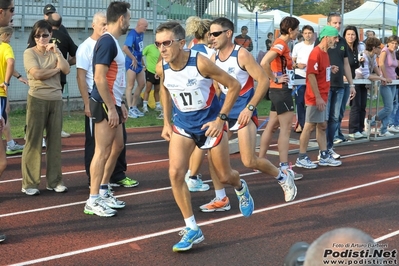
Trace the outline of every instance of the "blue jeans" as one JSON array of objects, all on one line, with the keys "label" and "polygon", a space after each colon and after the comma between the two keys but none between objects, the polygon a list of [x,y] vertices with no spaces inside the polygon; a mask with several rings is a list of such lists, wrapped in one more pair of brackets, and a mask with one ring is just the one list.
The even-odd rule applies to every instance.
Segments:
[{"label": "blue jeans", "polygon": [[[305,93],[306,85],[298,85],[296,89],[293,92],[295,99],[296,108],[297,120],[302,129],[304,128],[306,112],[305,108],[305,104],[304,97]],[[296,75],[295,74],[295,79],[304,79],[302,76]]]},{"label": "blue jeans", "polygon": [[378,118],[381,122],[381,126],[380,131],[381,134],[385,134],[387,130],[389,119],[389,117],[393,109],[393,98],[396,92],[396,85],[381,85],[380,88],[380,94],[382,98],[384,106],[377,114]]},{"label": "blue jeans", "polygon": [[346,104],[349,98],[350,92],[349,84],[344,84],[344,94],[342,99],[342,103],[339,116],[339,121],[337,130],[335,134],[334,139],[340,139],[345,140],[345,138],[341,131],[341,125],[342,121],[346,108]]},{"label": "blue jeans", "polygon": [[327,106],[326,111],[327,109],[328,119],[327,128],[326,132],[327,138],[327,149],[331,149],[333,146],[334,137],[339,125],[339,118],[345,90],[344,88],[340,88],[332,87],[329,92]]},{"label": "blue jeans", "polygon": [[393,109],[390,116],[389,117],[389,125],[395,126],[399,126],[399,90],[397,86],[396,92],[394,96],[393,107]]}]

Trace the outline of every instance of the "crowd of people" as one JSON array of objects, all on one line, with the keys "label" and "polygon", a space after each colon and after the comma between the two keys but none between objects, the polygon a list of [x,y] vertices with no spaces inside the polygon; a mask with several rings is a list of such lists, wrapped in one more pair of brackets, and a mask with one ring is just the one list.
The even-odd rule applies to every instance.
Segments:
[{"label": "crowd of people", "polygon": [[[304,176],[294,172],[288,159],[290,133],[296,105],[297,123],[294,130],[300,134],[300,152],[295,163],[297,167],[312,169],[318,166],[341,166],[340,156],[332,149],[337,139],[344,138],[340,128],[347,101],[351,103],[349,138],[357,139],[367,136],[365,113],[367,98],[367,88],[364,84],[354,85],[353,78],[364,78],[381,81],[380,93],[385,106],[371,120],[370,126],[381,120],[380,136],[390,136],[394,132],[399,132],[399,117],[396,86],[391,84],[396,77],[398,37],[392,35],[383,49],[377,38],[369,36],[364,44],[360,42],[356,27],[350,26],[345,28],[343,37],[339,36],[341,17],[339,13],[331,13],[327,19],[328,25],[323,28],[315,41],[313,28],[307,25],[302,28],[303,41],[295,45],[292,52],[289,44],[299,37],[299,20],[293,17],[285,17],[280,24],[280,36],[273,40],[273,33],[268,33],[267,52],[259,64],[249,52],[254,48],[246,26],[242,27],[240,35],[233,37],[235,24],[227,18],[205,19],[193,16],[187,20],[186,29],[178,22],[167,22],[157,26],[154,43],[144,46],[144,34],[148,26],[147,20],[140,17],[135,28],[129,32],[130,20],[130,3],[114,1],[110,3],[106,12],[97,12],[93,17],[93,33],[77,48],[63,26],[61,17],[51,4],[44,8],[45,17],[34,24],[23,58],[24,66],[29,82],[26,125],[26,141],[22,157],[22,192],[30,196],[39,195],[43,130],[46,132],[46,189],[60,193],[68,191],[62,180],[61,161],[62,114],[62,92],[70,66],[76,64],[78,86],[83,100],[85,113],[85,169],[89,179],[90,193],[83,210],[86,214],[104,217],[114,216],[126,203],[116,198],[110,185],[129,187],[136,187],[139,182],[126,176],[126,119],[143,117],[148,111],[149,92],[154,88],[155,110],[160,112],[159,118],[165,120],[161,136],[169,142],[169,174],[173,195],[184,219],[185,227],[181,232],[182,238],[173,247],[173,251],[185,251],[204,240],[204,236],[195,219],[191,202],[190,192],[210,190],[210,186],[202,182],[199,169],[206,152],[208,159],[210,173],[215,191],[215,198],[200,207],[202,212],[227,211],[232,207],[225,191],[225,184],[234,187],[243,216],[250,217],[254,210],[254,202],[247,184],[231,166],[229,154],[229,138],[236,132],[243,166],[260,171],[267,177],[274,177],[283,190],[285,202],[293,201],[297,194],[296,181]],[[24,79],[14,70],[12,48],[1,72],[0,101],[1,109],[0,130],[6,129],[7,121],[7,90],[12,75]],[[259,154],[255,151],[258,122],[257,106],[264,97],[271,101],[269,121],[262,135]],[[0,0],[0,34],[3,44],[12,32],[9,26],[14,11],[13,0]],[[273,133],[278,131],[279,165],[273,165],[266,157]],[[311,132],[316,128],[317,141],[320,149],[316,164],[306,154]],[[0,145],[0,175],[6,167],[6,154]],[[294,87],[291,82],[294,76],[298,79],[306,79],[306,85]],[[138,110],[138,102],[144,89],[143,110]],[[186,45],[186,36],[196,37],[192,44]],[[119,47],[118,40],[127,33],[123,47]],[[18,145],[11,139],[7,145]],[[0,234],[0,242],[6,238]]]}]

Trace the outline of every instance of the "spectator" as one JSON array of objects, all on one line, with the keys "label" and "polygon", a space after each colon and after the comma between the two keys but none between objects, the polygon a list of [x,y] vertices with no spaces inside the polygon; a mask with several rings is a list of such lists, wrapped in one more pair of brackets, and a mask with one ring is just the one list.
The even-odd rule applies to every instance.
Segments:
[{"label": "spectator", "polygon": [[[144,40],[144,32],[147,30],[148,24],[147,20],[143,18],[139,19],[135,28],[131,30],[126,38],[125,42],[122,49],[126,55],[125,59],[126,79],[126,92],[125,90],[126,101],[129,108],[129,114],[128,114],[130,118],[136,118],[144,116],[144,113],[137,108],[138,102],[141,96],[142,91],[145,86],[145,72],[143,71],[145,67],[142,57],[143,56],[142,52],[144,47],[143,38]],[[136,80],[137,82],[137,86],[134,92],[134,94],[132,97],[132,93]]]},{"label": "spectator", "polygon": [[[391,113],[389,120],[389,125],[388,130],[391,132],[395,133],[399,132],[399,85],[396,85],[396,91],[393,104],[393,110]],[[396,70],[395,68],[396,74],[397,79],[399,75],[399,69],[397,66]],[[399,58],[399,51],[396,51],[396,58]]]},{"label": "spectator", "polygon": [[[367,133],[365,129],[366,105],[367,105],[367,88],[365,84],[360,84],[355,87],[357,91],[355,96],[351,103],[351,109],[349,119],[349,137],[354,138],[359,138],[365,136],[367,137]],[[380,70],[378,67],[377,59],[380,54],[381,50],[380,45],[381,43],[379,39],[374,37],[369,37],[371,38],[367,38],[365,49],[363,52],[363,60],[361,66],[355,70],[355,78],[369,79],[373,81],[381,80],[383,82],[387,81],[383,77],[382,79]]]},{"label": "spectator", "polygon": [[316,128],[316,137],[320,152],[319,166],[340,166],[342,162],[333,158],[327,151],[326,136],[325,132],[327,124],[326,121],[326,108],[330,86],[329,81],[329,76],[333,73],[338,71],[338,66],[330,66],[330,61],[327,52],[330,49],[335,49],[339,33],[337,29],[331,26],[325,26],[321,32],[319,38],[320,42],[311,52],[307,64],[309,66],[306,71],[306,91],[305,95],[306,111],[306,121],[300,139],[300,148],[299,155],[296,161],[296,166],[311,169],[317,168],[317,165],[310,160],[306,153],[311,132]]},{"label": "spectator", "polygon": [[382,73],[382,77],[386,78],[386,83],[381,84],[380,89],[380,94],[382,98],[384,106],[377,114],[372,117],[371,121],[371,125],[375,125],[376,115],[381,122],[381,126],[380,129],[379,136],[393,136],[394,134],[388,131],[389,117],[393,109],[393,102],[396,91],[396,85],[392,85],[392,80],[396,80],[396,74],[395,70],[398,65],[398,61],[396,57],[396,51],[398,47],[399,38],[395,35],[389,37],[387,41],[387,45],[381,51],[379,59],[379,66]]},{"label": "spectator", "polygon": [[[9,26],[9,25],[13,19],[14,13],[14,9],[15,9],[13,0],[0,0],[0,27],[4,27]],[[5,149],[3,146],[3,143],[4,142],[0,141],[0,177],[1,177],[7,165],[7,163]],[[4,126],[4,121],[2,117],[2,115],[0,115],[0,134],[3,130]],[[5,241],[6,237],[6,236],[0,233],[0,242],[1,242]]]},{"label": "spectator", "polygon": [[236,36],[234,39],[234,44],[240,45],[241,46],[245,48],[250,52],[253,50],[253,45],[251,37],[247,35],[248,33],[248,27],[246,26],[242,26],[241,29],[241,34]]},{"label": "spectator", "polygon": [[362,41],[365,43],[367,39],[368,38],[375,37],[375,32],[372,30],[368,30],[365,32],[366,38]]},{"label": "spectator", "polygon": [[[64,33],[60,29],[61,24],[62,20],[61,16],[57,13],[50,13],[47,20],[53,29],[51,42],[55,43],[62,53],[64,57],[68,61],[70,65],[75,65],[76,61],[76,56],[77,46],[69,35]],[[61,79],[62,93],[64,90],[64,88],[67,83],[66,75],[61,73]],[[61,137],[65,138],[71,135],[63,130],[61,132]]]},{"label": "spectator", "polygon": [[25,70],[28,75],[29,83],[30,88],[28,92],[26,122],[26,143],[22,157],[21,167],[22,171],[22,192],[28,195],[36,195],[40,193],[38,187],[40,183],[41,173],[41,145],[44,129],[46,130],[48,147],[46,154],[46,163],[47,169],[46,173],[47,185],[47,189],[57,192],[67,192],[67,187],[63,186],[61,166],[61,139],[62,117],[62,104],[63,106],[60,78],[60,72],[68,74],[70,70],[70,66],[57,47],[55,43],[50,43],[52,28],[50,24],[44,20],[40,20],[33,25],[32,34],[37,45],[24,51],[24,64]]},{"label": "spectator", "polygon": [[266,51],[269,51],[273,43],[273,34],[274,33],[270,32],[267,34],[267,38],[265,42],[266,47]]},{"label": "spectator", "polygon": [[[307,62],[310,54],[314,47],[314,41],[313,34],[314,36],[314,31],[313,27],[309,25],[305,25],[302,29],[302,33],[304,37],[304,41],[295,45],[293,49],[292,57],[293,63],[293,67],[295,70],[295,79],[306,79]],[[304,97],[306,85],[298,85],[294,90],[294,94],[296,107],[296,111],[297,121],[295,125],[295,132],[301,133],[305,123],[305,106]]]},{"label": "spectator", "polygon": [[[363,124],[366,112],[367,96],[367,90],[364,83],[355,85],[356,94],[354,98],[350,101],[351,108],[349,118],[349,138],[353,139],[357,139],[367,137],[367,134],[364,130],[364,124]],[[344,31],[343,35],[346,41],[348,48],[348,59],[351,70],[352,78],[355,78],[355,69],[359,68],[361,64],[364,64],[364,59],[363,54],[365,49],[364,44],[359,41],[359,37],[357,29],[355,26],[347,26]],[[340,120],[342,120],[346,107],[346,103],[341,106]],[[346,140],[341,132],[337,131],[335,138],[336,139]],[[344,86],[346,87],[349,85],[345,84]],[[359,61],[359,55],[361,56]],[[349,88],[344,88],[347,90]]]},{"label": "spectator", "polygon": [[[105,12],[99,11],[93,17],[93,34],[85,40],[82,44],[80,44],[76,53],[77,80],[79,89],[84,103],[85,109],[85,170],[90,182],[90,165],[94,154],[95,144],[94,134],[95,124],[93,121],[92,116],[90,111],[89,100],[93,87],[93,77],[92,58],[95,45],[96,45],[97,41],[106,30],[106,16]],[[110,181],[111,186],[136,187],[140,182],[127,177],[125,173],[127,169],[126,156],[126,146],[123,149],[116,162],[115,168],[111,176]],[[125,124],[122,124],[123,130],[124,145],[126,145],[126,133]]]},{"label": "spectator", "polygon": [[12,48],[9,43],[13,33],[13,29],[10,25],[6,27],[0,27],[0,80],[1,114],[4,119],[5,125],[3,129],[3,132],[7,142],[6,154],[9,155],[20,153],[23,151],[24,145],[20,145],[12,138],[9,119],[8,118],[8,114],[10,110],[9,102],[7,96],[11,78],[15,71],[14,66],[15,62],[14,53]]},{"label": "spectator", "polygon": [[146,88],[144,93],[143,102],[143,113],[148,112],[148,103],[149,95],[153,86],[154,88],[155,110],[162,113],[162,107],[160,101],[160,97],[159,93],[160,87],[160,83],[159,76],[155,72],[155,68],[158,61],[160,57],[160,54],[158,49],[154,44],[150,44],[144,48],[143,52],[143,56],[145,56],[146,62],[146,67],[145,71],[146,77]]},{"label": "spectator", "polygon": [[114,170],[117,159],[124,147],[123,124],[127,118],[127,110],[122,98],[125,87],[125,62],[123,53],[118,43],[118,39],[128,31],[130,18],[130,4],[126,2],[122,2],[114,1],[109,4],[106,15],[107,21],[107,30],[97,41],[93,54],[93,72],[94,82],[89,105],[93,121],[96,124],[94,129],[95,149],[90,168],[90,194],[88,199],[84,208],[84,213],[104,217],[114,216],[117,212],[114,208],[120,209],[125,207],[125,202],[116,199],[110,191],[108,185],[111,175]]},{"label": "spectator", "polygon": [[[340,155],[333,150],[334,140],[335,135],[341,124],[340,118],[342,110],[342,105],[346,105],[349,97],[353,98],[356,93],[353,82],[351,70],[348,59],[348,48],[345,40],[340,36],[336,49],[329,49],[328,51],[330,62],[332,66],[338,66],[338,72],[331,74],[330,87],[331,85],[327,107],[327,112],[328,120],[326,133],[327,135],[327,147],[329,154],[333,156],[334,159],[339,159]],[[341,15],[336,12],[331,12],[327,18],[327,24],[334,27],[339,31],[342,23]],[[345,88],[343,76],[345,76],[349,84],[349,89]],[[316,40],[316,46],[318,43]]]}]

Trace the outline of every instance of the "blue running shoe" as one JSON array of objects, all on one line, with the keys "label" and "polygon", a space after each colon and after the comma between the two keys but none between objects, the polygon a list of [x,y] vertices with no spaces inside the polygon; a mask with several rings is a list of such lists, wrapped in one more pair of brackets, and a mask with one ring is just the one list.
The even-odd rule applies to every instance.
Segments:
[{"label": "blue running shoe", "polygon": [[191,249],[193,244],[197,244],[203,241],[204,237],[202,232],[200,228],[197,229],[199,230],[193,230],[188,227],[179,232],[179,235],[182,236],[181,240],[176,244],[173,247],[173,251],[176,252],[185,251]]},{"label": "blue running shoe", "polygon": [[239,201],[239,206],[240,210],[243,215],[243,216],[248,217],[252,215],[254,208],[254,202],[252,197],[249,192],[249,189],[245,180],[241,179],[243,189],[240,191],[235,190]]}]

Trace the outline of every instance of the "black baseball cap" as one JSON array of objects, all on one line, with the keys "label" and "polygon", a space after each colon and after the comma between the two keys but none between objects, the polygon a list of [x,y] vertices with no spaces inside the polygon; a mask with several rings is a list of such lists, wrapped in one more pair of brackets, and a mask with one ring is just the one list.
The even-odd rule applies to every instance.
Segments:
[{"label": "black baseball cap", "polygon": [[50,15],[48,14],[54,13],[56,12],[56,8],[52,5],[51,4],[47,4],[44,8],[43,10],[43,14],[46,15]]}]

